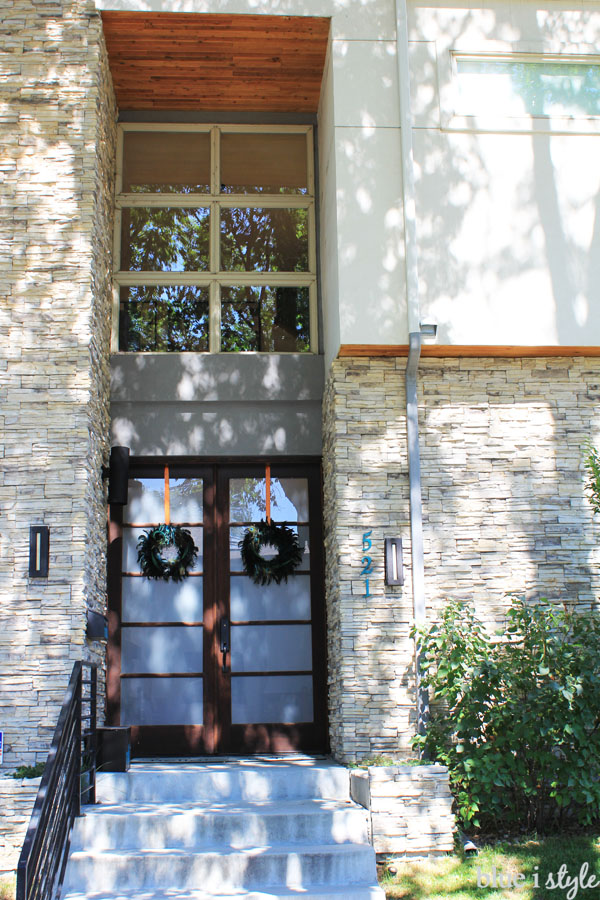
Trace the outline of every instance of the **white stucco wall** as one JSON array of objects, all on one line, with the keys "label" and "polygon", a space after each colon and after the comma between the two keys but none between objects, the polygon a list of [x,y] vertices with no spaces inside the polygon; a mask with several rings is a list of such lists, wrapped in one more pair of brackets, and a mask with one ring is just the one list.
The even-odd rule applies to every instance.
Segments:
[{"label": "white stucco wall", "polygon": [[590,3],[572,4],[548,3],[545,10],[531,2],[486,4],[484,9],[470,9],[464,4],[410,4],[411,73],[422,319],[437,322],[439,344],[482,344],[591,346],[600,344],[600,230],[596,222],[600,196],[600,122],[581,119],[512,119],[498,115],[492,107],[484,117],[457,117],[450,63],[450,52],[588,54],[596,52],[600,35],[600,12]]},{"label": "white stucco wall", "polygon": [[[420,284],[421,320],[439,324],[438,344],[587,346],[600,344],[600,227],[596,223],[600,194],[600,122],[510,121],[491,113],[483,121],[454,116],[450,52],[592,53],[600,44],[600,8],[586,2],[576,7],[552,0],[544,10],[532,2],[488,3],[481,9],[442,1],[434,3],[409,2],[409,33]],[[319,121],[323,333],[326,367],[342,344],[407,344],[395,5],[393,0],[264,0],[258,6],[249,0],[95,0],[99,9],[330,16],[331,42],[323,82]]]}]

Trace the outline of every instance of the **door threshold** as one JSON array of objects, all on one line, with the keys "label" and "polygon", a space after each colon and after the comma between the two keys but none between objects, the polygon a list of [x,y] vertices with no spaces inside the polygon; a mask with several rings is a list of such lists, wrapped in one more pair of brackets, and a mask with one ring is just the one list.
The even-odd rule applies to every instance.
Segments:
[{"label": "door threshold", "polygon": [[211,763],[218,764],[231,762],[244,763],[277,762],[327,760],[331,758],[325,754],[307,754],[299,752],[288,752],[290,753],[270,754],[236,755],[184,756],[180,757],[172,756],[136,757],[131,760],[131,765],[142,764],[159,764],[163,765],[178,764],[203,764]]}]

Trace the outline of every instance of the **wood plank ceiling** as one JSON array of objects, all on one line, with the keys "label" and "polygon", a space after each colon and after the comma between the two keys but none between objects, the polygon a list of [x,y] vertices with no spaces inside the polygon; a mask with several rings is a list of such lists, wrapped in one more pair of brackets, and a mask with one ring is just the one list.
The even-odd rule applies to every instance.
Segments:
[{"label": "wood plank ceiling", "polygon": [[118,104],[121,110],[161,109],[165,110],[317,112],[329,30],[329,19],[317,17],[164,13],[146,13],[103,11],[102,17],[111,70]]}]

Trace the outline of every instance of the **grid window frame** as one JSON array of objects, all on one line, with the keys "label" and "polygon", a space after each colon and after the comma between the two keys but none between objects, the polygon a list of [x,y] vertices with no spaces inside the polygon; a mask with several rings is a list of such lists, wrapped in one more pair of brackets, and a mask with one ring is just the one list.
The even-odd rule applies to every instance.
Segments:
[{"label": "grid window frame", "polygon": [[[203,352],[225,354],[236,352],[268,354],[279,353],[318,353],[317,264],[314,152],[314,129],[312,125],[276,125],[137,123],[120,123],[118,128],[115,208],[113,298],[111,341],[111,353],[128,353]],[[120,288],[133,287],[187,286],[209,288],[209,318],[208,351],[123,350],[119,349]],[[307,349],[281,350],[230,351],[221,349],[221,288],[236,287],[294,287],[309,289],[309,339]],[[121,268],[123,210],[136,207],[181,209],[206,207],[210,210],[209,264],[205,271],[129,271]],[[308,225],[307,252],[308,262],[306,271],[227,271],[220,268],[221,209],[306,209]],[[209,133],[211,150],[210,175],[210,193],[123,192],[123,158],[125,135],[129,132]],[[220,139],[222,134],[295,134],[304,135],[306,142],[307,193],[271,194],[258,192],[238,194],[221,192]]]}]

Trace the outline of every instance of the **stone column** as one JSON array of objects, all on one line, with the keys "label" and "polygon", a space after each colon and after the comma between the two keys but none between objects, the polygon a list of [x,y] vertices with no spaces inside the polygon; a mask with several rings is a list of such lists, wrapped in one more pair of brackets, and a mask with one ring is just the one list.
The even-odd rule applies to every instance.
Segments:
[{"label": "stone column", "polygon": [[[109,341],[111,309],[111,261],[116,131],[116,109],[99,14],[90,0],[0,0],[0,18],[3,49],[0,68],[0,341],[0,727],[5,737],[4,769],[45,759],[74,659],[103,658],[103,647],[85,641],[86,609],[105,607],[106,500],[100,469],[108,454]],[[42,579],[28,577],[29,527],[39,523],[50,528],[49,576]]]},{"label": "stone column", "polygon": [[[324,498],[330,721],[331,750],[339,760],[349,761],[380,755],[399,757],[409,754],[415,719],[414,650],[409,634],[412,617],[412,593],[409,570],[403,587],[386,587],[384,577],[384,537],[403,537],[405,565],[410,561],[408,471],[406,440],[404,379],[405,359],[337,359],[331,367],[324,402]],[[369,578],[369,598],[366,594],[366,577],[361,575],[364,555],[372,557],[373,574]],[[370,531],[371,551],[363,552],[363,535]]]}]

